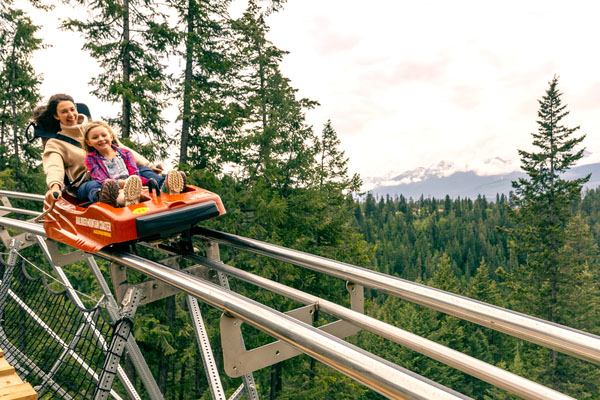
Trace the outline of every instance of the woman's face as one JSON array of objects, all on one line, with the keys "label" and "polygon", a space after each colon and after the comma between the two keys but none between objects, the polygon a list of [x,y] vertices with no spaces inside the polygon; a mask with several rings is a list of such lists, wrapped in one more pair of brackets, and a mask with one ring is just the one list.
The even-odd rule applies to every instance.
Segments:
[{"label": "woman's face", "polygon": [[77,125],[78,121],[78,113],[75,105],[73,102],[66,100],[58,102],[56,114],[53,116],[62,124],[66,126],[72,126]]}]

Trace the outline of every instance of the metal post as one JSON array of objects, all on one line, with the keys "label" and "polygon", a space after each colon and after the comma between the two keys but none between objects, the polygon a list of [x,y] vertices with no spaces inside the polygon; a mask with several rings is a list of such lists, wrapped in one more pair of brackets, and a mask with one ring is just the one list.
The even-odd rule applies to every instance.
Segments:
[{"label": "metal post", "polygon": [[138,288],[132,287],[128,289],[123,302],[122,315],[113,333],[112,337],[102,371],[100,375],[97,389],[93,400],[104,400],[108,398],[114,379],[118,369],[119,362],[130,334],[133,323],[132,321],[141,297],[141,292]]},{"label": "metal post", "polygon": [[[132,362],[136,371],[142,382],[151,400],[164,400],[164,397],[159,388],[132,334],[128,336],[126,347],[128,355]],[[112,322],[116,322],[119,318],[117,302],[111,292],[109,286],[101,272],[94,258],[90,256],[87,261],[107,300],[108,304],[107,310]]]},{"label": "metal post", "polygon": [[186,297],[196,336],[199,350],[200,350],[211,393],[213,399],[218,400],[225,400],[226,398],[219,375],[203,320],[197,299],[189,295],[186,296]]},{"label": "metal post", "polygon": [[19,239],[12,239],[11,241],[10,250],[7,261],[5,270],[3,275],[2,282],[0,286],[0,313],[5,309],[4,308],[12,278],[14,269],[16,265],[17,261],[17,252],[19,248],[20,244]]},{"label": "metal post", "polygon": [[[66,275],[60,266],[54,261],[43,237],[37,234],[36,238],[41,249],[55,272],[58,276],[58,280],[63,284],[77,305],[81,308],[85,308],[78,295],[71,285]],[[133,398],[137,400],[141,400],[140,396],[120,365],[118,367],[118,376],[128,394]],[[93,332],[99,343],[106,352],[107,349],[107,345],[106,341],[100,332],[96,328],[94,323],[89,316],[84,314],[84,316],[88,321]]]},{"label": "metal post", "polygon": [[[255,382],[252,373],[248,373],[243,375],[242,374],[242,379],[244,391],[245,391],[247,400],[259,400]],[[220,252],[218,243],[209,240],[206,244],[206,248],[207,258],[215,261],[220,262]],[[230,291],[230,288],[227,276],[223,272],[217,271],[219,282],[221,286]],[[241,346],[245,348],[242,337],[240,337],[242,342]]]}]

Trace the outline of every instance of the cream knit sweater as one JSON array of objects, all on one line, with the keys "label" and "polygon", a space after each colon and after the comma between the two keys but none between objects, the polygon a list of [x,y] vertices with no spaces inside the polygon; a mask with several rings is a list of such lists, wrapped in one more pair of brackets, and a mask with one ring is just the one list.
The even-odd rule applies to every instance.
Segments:
[{"label": "cream knit sweater", "polygon": [[[61,140],[52,138],[45,143],[42,161],[44,171],[46,175],[46,183],[49,189],[56,183],[62,190],[64,186],[64,174],[72,182],[83,173],[88,173],[83,161],[87,155],[83,149]],[[59,133],[66,136],[81,142],[83,139],[83,127],[87,122],[87,117],[81,113],[79,116],[79,124],[74,126],[66,126],[61,123],[61,130]],[[149,165],[149,161],[138,153],[130,149],[133,153],[137,166],[144,166]],[[115,145],[121,147],[128,148],[121,144],[117,139]]]}]

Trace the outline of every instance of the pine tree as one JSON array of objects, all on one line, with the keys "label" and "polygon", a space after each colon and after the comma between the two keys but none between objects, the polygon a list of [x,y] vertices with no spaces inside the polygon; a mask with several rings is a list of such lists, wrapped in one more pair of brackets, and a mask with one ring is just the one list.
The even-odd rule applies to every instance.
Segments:
[{"label": "pine tree", "polygon": [[268,30],[264,15],[256,1],[250,1],[247,11],[233,25],[237,40],[239,71],[239,104],[243,107],[246,118],[241,137],[236,147],[243,150],[240,154],[239,164],[243,167],[245,177],[252,181],[262,179],[270,186],[276,187],[284,197],[287,190],[304,185],[310,178],[315,154],[314,149],[315,138],[311,127],[306,125],[304,111],[315,106],[316,102],[303,98],[296,98],[297,90],[290,85],[290,80],[282,75],[279,65],[286,52],[273,45],[266,37]]},{"label": "pine tree", "polygon": [[84,47],[100,64],[102,72],[90,81],[95,87],[95,96],[104,101],[121,103],[121,111],[117,118],[109,118],[107,122],[120,125],[122,138],[141,136],[151,140],[155,147],[164,151],[170,140],[164,133],[165,120],[161,114],[168,104],[170,78],[166,72],[166,67],[162,61],[166,59],[167,51],[174,40],[173,32],[168,27],[165,16],[158,12],[159,8],[157,2],[150,0],[70,0],[87,8],[90,16],[88,20],[77,20],[69,19],[63,23],[63,27],[83,33],[86,43]]},{"label": "pine tree", "polygon": [[[584,148],[576,149],[586,136],[573,136],[580,127],[568,128],[561,122],[569,113],[561,100],[562,93],[557,89],[558,81],[556,75],[549,84],[549,88],[539,102],[538,121],[538,132],[532,134],[536,152],[519,151],[523,170],[527,173],[527,178],[522,178],[512,184],[516,192],[511,197],[510,219],[514,227],[508,230],[512,248],[520,263],[512,273],[508,283],[512,290],[511,297],[516,308],[520,311],[540,317],[553,322],[560,322],[564,314],[576,310],[568,310],[561,306],[566,300],[565,296],[577,295],[566,288],[574,283],[569,261],[560,256],[566,241],[565,229],[572,217],[573,207],[580,197],[582,185],[588,180],[589,176],[569,181],[560,176],[582,157]],[[534,368],[529,369],[538,372],[541,380],[556,385],[561,378],[557,374],[557,352],[540,349],[531,351],[528,355]]]},{"label": "pine tree", "polygon": [[40,79],[30,62],[34,52],[43,47],[41,39],[35,37],[39,27],[33,24],[29,17],[21,10],[11,8],[0,13],[0,80],[4,83],[0,89],[0,170],[8,171],[13,170],[17,189],[21,190],[26,189],[21,185],[25,184],[27,188],[37,190],[33,185],[40,179],[24,179],[27,168],[33,168],[34,164],[39,158],[39,150],[26,142],[24,133],[32,110],[40,99],[39,91]]},{"label": "pine tree", "polygon": [[193,0],[181,1],[171,0],[170,2],[179,15],[179,28],[177,33],[183,45],[178,50],[185,62],[185,67],[177,91],[177,97],[181,99],[180,114],[181,126],[180,163],[194,167],[205,168],[220,173],[222,161],[230,159],[225,153],[231,152],[228,148],[229,138],[239,130],[243,115],[234,95],[236,91],[235,82],[236,66],[233,57],[233,36],[230,27],[231,22],[227,8],[231,1],[205,1]]}]

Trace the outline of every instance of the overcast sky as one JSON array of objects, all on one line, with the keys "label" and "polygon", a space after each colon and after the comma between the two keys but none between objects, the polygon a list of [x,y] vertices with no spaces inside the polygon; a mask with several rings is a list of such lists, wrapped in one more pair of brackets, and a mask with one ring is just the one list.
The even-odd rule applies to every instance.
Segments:
[{"label": "overcast sky", "polygon": [[[505,172],[519,168],[517,149],[530,149],[531,133],[536,129],[538,103],[554,74],[560,75],[559,88],[571,114],[565,122],[570,127],[580,125],[587,137],[584,142],[589,154],[584,163],[600,161],[600,55],[598,51],[600,3],[591,1],[516,1],[490,2],[482,1],[302,0],[288,0],[283,11],[269,18],[271,42],[289,52],[281,68],[301,96],[319,101],[321,105],[306,116],[318,133],[330,118],[350,162],[350,169],[364,177],[383,175],[391,171],[400,172],[448,161],[460,169],[469,168],[482,173]],[[66,8],[60,5],[51,16],[36,11],[34,18],[38,24],[43,17],[44,29],[41,35],[52,48],[38,52],[34,61],[36,69],[44,72],[43,94],[45,98],[56,92],[66,92],[102,111],[102,115],[117,114],[117,107],[99,104],[86,84],[98,68],[81,47],[82,42],[75,34],[56,30],[57,19],[65,16]],[[238,0],[231,10],[237,14],[245,1]],[[74,62],[75,68],[65,68],[66,58]]]}]

